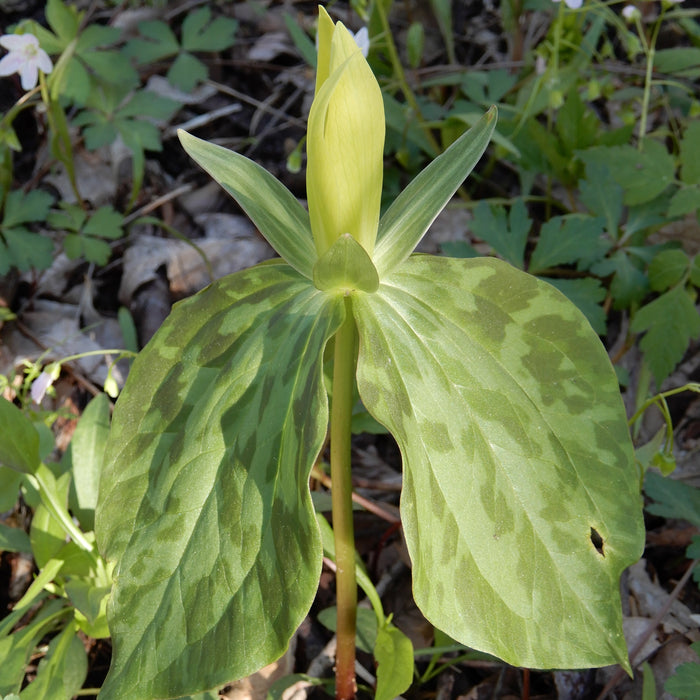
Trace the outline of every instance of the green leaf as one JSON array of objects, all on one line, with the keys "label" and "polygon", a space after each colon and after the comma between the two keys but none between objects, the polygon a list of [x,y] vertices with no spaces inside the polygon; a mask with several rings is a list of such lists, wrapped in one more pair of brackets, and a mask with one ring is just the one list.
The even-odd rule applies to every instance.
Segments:
[{"label": "green leaf", "polygon": [[690,265],[690,261],[687,255],[683,250],[677,249],[667,249],[660,252],[655,256],[650,265],[648,273],[651,289],[655,291],[664,291],[674,286],[680,282],[688,271]]},{"label": "green leaf", "polygon": [[529,272],[535,274],[559,265],[573,263],[587,256],[592,248],[595,248],[602,233],[602,219],[579,215],[568,215],[550,219],[542,225],[537,244],[530,259]]},{"label": "green leaf", "polygon": [[188,51],[195,51],[210,52],[221,51],[233,45],[238,24],[236,20],[231,18],[220,16],[211,21],[211,12],[209,7],[205,6],[189,13],[183,22],[182,29],[182,47]]},{"label": "green leaf", "polygon": [[21,473],[34,473],[40,464],[39,449],[39,435],[36,429],[28,417],[24,415],[20,409],[0,396],[0,423],[3,427],[2,438],[0,442],[0,464]]},{"label": "green leaf", "polygon": [[221,279],[196,296],[177,304],[167,320],[134,362],[126,385],[115,406],[96,516],[97,541],[105,558],[116,562],[115,583],[107,612],[116,652],[100,698],[140,700],[183,695],[248,675],[280,656],[311,606],[320,577],[322,546],[308,487],[309,472],[325,439],[328,413],[321,358],[327,341],[344,321],[344,297],[324,294],[287,265],[279,262],[258,266]]},{"label": "green leaf", "polygon": [[630,145],[614,146],[615,147],[598,146],[579,152],[579,156],[589,168],[592,163],[607,165],[614,162],[614,167],[611,171],[612,176],[624,191],[624,205],[634,205],[649,202],[657,197],[673,182],[675,174],[675,165],[673,157],[668,152],[664,144],[650,139],[645,139],[642,151]]},{"label": "green leaf", "polygon": [[[373,610],[363,607],[357,607],[356,634],[356,640],[357,648],[366,653],[371,653],[377,638],[377,618]],[[320,623],[333,632],[337,631],[337,608],[334,605],[319,612],[317,619]]]},{"label": "green leaf", "polygon": [[680,286],[665,293],[637,311],[632,320],[630,328],[634,333],[646,333],[640,342],[640,346],[658,385],[667,377],[682,358],[691,339],[697,338],[700,333],[700,317],[695,305],[684,288]]},{"label": "green leaf", "polygon": [[[11,469],[0,465],[0,512],[4,512],[12,509],[16,504],[19,494],[19,490],[24,478],[23,474]],[[0,454],[3,448],[0,445]]]},{"label": "green leaf", "polygon": [[98,394],[86,407],[74,433],[71,443],[71,457],[73,478],[71,484],[71,494],[72,512],[78,519],[83,530],[90,531],[94,529],[94,511],[97,505],[99,481],[103,463],[106,443],[109,434],[110,402],[105,394]]},{"label": "green leaf", "polygon": [[53,600],[42,607],[29,624],[14,633],[0,639],[0,667],[3,671],[0,675],[0,696],[13,692],[19,692],[25,674],[25,670],[36,645],[42,637],[54,628],[61,618],[71,614],[69,610],[63,607],[63,600]]},{"label": "green leaf", "polygon": [[342,234],[315,264],[313,270],[314,285],[321,291],[340,291],[347,293],[356,290],[372,293],[377,290],[379,283],[377,271],[367,253],[364,249],[351,234]]},{"label": "green leaf", "polygon": [[433,160],[400,194],[380,219],[373,261],[381,279],[410,255],[429,227],[474,167],[487,147],[497,119],[495,106],[487,112],[478,123],[463,135],[442,154]]},{"label": "green leaf", "polygon": [[618,239],[618,229],[622,218],[623,206],[623,187],[613,179],[608,163],[589,162],[586,167],[586,179],[579,181],[580,196],[581,200],[593,214],[603,217],[606,223],[606,230],[613,240]]},{"label": "green leaf", "polygon": [[198,83],[202,82],[208,78],[208,70],[207,66],[194,56],[185,52],[181,52],[177,57],[168,70],[167,75],[167,79],[173,86],[186,93],[191,92]]},{"label": "green leaf", "polygon": [[626,308],[642,300],[646,295],[649,289],[648,280],[646,276],[633,261],[625,249],[618,249],[609,257],[594,264],[590,268],[592,273],[601,276],[613,275],[610,290],[615,301],[615,308]]},{"label": "green leaf", "polygon": [[700,697],[700,663],[696,662],[690,662],[676,666],[675,673],[665,682],[664,689],[674,697],[689,700]]},{"label": "green leaf", "polygon": [[654,57],[654,68],[660,72],[671,73],[693,79],[700,77],[700,48],[696,47],[675,47],[668,49],[661,49],[656,51]]},{"label": "green leaf", "polygon": [[681,217],[696,211],[700,205],[700,185],[696,185],[683,188],[678,190],[672,197],[669,204],[667,215],[668,218],[672,218]]},{"label": "green leaf", "polygon": [[407,690],[412,683],[414,666],[413,647],[409,638],[387,620],[383,626],[379,628],[374,649],[374,657],[377,663],[377,684],[375,700],[392,700]]},{"label": "green leaf", "polygon": [[311,231],[308,213],[286,187],[259,165],[241,155],[197,138],[179,129],[178,134],[184,149],[206,171],[235,199],[275,250],[296,270],[309,279],[313,278],[313,266],[318,257]]},{"label": "green leaf", "polygon": [[680,144],[680,155],[681,167],[680,176],[682,181],[686,184],[700,184],[700,160],[697,155],[700,153],[700,122],[696,121],[690,121],[685,131]]},{"label": "green leaf", "polygon": [[160,20],[150,20],[139,23],[138,28],[139,32],[144,38],[136,38],[128,42],[123,51],[126,56],[133,57],[141,64],[153,63],[164,58],[174,55],[179,51],[179,44],[175,35],[167,24]]},{"label": "green leaf", "polygon": [[80,22],[84,13],[80,12],[74,7],[68,5],[60,0],[48,0],[45,11],[46,20],[53,31],[66,43],[74,39],[78,34]]},{"label": "green leaf", "polygon": [[2,223],[2,227],[12,228],[25,223],[45,221],[54,198],[49,193],[41,190],[33,190],[25,194],[20,190],[16,190],[8,194],[5,204],[5,209]]},{"label": "green leaf", "polygon": [[0,551],[9,552],[16,552],[31,553],[31,545],[28,534],[22,529],[17,527],[11,527],[0,522]]},{"label": "green leaf", "polygon": [[87,675],[87,656],[84,645],[76,633],[77,629],[74,623],[68,625],[49,643],[48,650],[44,658],[38,664],[36,677],[20,694],[21,700],[62,700],[73,697],[81,688]]},{"label": "green leaf", "polygon": [[696,527],[700,527],[700,489],[680,481],[660,475],[654,472],[649,471],[646,475],[644,487],[645,492],[655,502],[646,506],[646,510],[652,514],[675,519],[684,519]]},{"label": "green leaf", "polygon": [[470,226],[472,233],[489,244],[495,252],[513,265],[522,268],[524,259],[524,253],[527,239],[532,223],[522,199],[517,199],[512,206],[508,217],[503,206],[492,207],[484,201],[479,202],[474,211],[473,219]]},{"label": "green leaf", "polygon": [[415,256],[383,281],[377,293],[352,298],[359,333],[358,388],[365,406],[397,438],[405,465],[401,505],[402,524],[413,565],[413,588],[416,602],[429,621],[463,644],[499,656],[511,664],[541,668],[583,668],[619,663],[629,668],[621,621],[619,578],[621,571],[639,557],[645,544],[637,472],[617,380],[605,350],[581,313],[555,289],[493,258],[460,260]]}]

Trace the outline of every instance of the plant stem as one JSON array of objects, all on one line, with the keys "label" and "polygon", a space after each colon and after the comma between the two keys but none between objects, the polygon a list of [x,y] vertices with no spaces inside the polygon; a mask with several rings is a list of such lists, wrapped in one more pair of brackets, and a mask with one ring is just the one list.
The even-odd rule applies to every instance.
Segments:
[{"label": "plant stem", "polygon": [[355,697],[355,647],[357,596],[352,498],[351,467],[351,422],[353,403],[354,376],[356,367],[355,350],[357,333],[349,296],[346,300],[346,319],[335,337],[332,403],[331,407],[330,450],[333,525],[336,555],[337,634],[336,671],[336,700],[350,700]]}]

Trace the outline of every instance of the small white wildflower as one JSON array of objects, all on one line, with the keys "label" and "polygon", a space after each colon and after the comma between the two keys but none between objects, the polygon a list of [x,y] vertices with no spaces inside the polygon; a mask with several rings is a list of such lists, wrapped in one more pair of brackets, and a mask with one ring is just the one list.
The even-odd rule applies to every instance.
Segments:
[{"label": "small white wildflower", "polygon": [[50,373],[46,371],[42,371],[38,378],[32,382],[30,393],[32,400],[39,405],[42,401],[48,389],[53,383],[54,380]]},{"label": "small white wildflower", "polygon": [[25,91],[35,87],[37,83],[39,70],[49,74],[52,70],[53,65],[47,53],[40,48],[38,39],[32,34],[27,33],[22,35],[12,34],[0,36],[0,45],[10,52],[0,60],[0,76],[6,76],[19,72],[22,87]]},{"label": "small white wildflower", "polygon": [[627,5],[622,9],[621,13],[624,19],[629,22],[634,21],[635,18],[641,17],[641,13],[639,9],[633,5]]},{"label": "small white wildflower", "polygon": [[370,44],[368,29],[366,26],[362,26],[357,32],[353,34],[353,38],[360,49],[365,59],[368,55]]},{"label": "small white wildflower", "polygon": [[[367,27],[363,26],[355,33],[349,30],[348,31],[353,37],[356,43],[360,49],[364,57],[367,58],[369,52],[370,44],[369,36]],[[319,40],[317,32],[316,37],[316,49],[318,52],[318,44]]]},{"label": "small white wildflower", "polygon": [[[582,6],[583,2],[583,0],[564,0],[565,4],[571,9],[578,9]],[[561,0],[551,0],[554,2],[558,2]]]}]

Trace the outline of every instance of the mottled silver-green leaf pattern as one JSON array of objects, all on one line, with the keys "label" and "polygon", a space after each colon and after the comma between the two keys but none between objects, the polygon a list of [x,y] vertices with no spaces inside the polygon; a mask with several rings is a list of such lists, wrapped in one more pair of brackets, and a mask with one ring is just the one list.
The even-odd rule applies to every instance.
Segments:
[{"label": "mottled silver-green leaf pattern", "polygon": [[343,298],[325,295],[285,263],[262,264],[218,281],[198,295],[179,304],[134,363],[129,379],[116,405],[96,516],[97,543],[106,558],[117,562],[108,614],[114,647],[113,664],[100,696],[104,700],[151,700],[185,695],[252,673],[281,654],[312,603],[320,574],[322,547],[308,488],[308,474],[325,436],[328,413],[321,358],[326,343],[344,320]]},{"label": "mottled silver-green leaf pattern", "polygon": [[620,663],[629,668],[622,630],[618,582],[621,571],[641,555],[643,536],[638,479],[617,381],[602,344],[581,313],[550,286],[495,259],[456,260],[415,255],[384,279],[377,294],[356,294],[352,302],[360,336],[358,385],[365,407],[397,438],[405,464],[401,506],[402,521],[412,562],[415,600],[428,619],[455,639],[519,666],[573,668]]}]

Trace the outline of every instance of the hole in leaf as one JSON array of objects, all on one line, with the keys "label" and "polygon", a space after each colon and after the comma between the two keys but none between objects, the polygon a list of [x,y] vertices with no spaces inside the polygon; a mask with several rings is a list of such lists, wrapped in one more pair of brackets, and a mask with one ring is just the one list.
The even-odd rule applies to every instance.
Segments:
[{"label": "hole in leaf", "polygon": [[590,539],[597,552],[602,556],[605,557],[604,544],[604,540],[595,528],[591,527],[590,532]]}]

